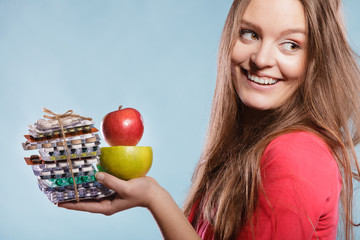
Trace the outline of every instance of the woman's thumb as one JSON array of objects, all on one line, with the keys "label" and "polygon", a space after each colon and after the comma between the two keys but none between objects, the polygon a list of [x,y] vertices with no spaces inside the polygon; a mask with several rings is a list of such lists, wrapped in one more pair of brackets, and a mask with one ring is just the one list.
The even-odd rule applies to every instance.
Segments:
[{"label": "woman's thumb", "polygon": [[126,187],[126,181],[120,179],[107,173],[102,172],[98,172],[95,176],[98,182],[105,186],[106,187],[111,189],[121,194],[124,190]]}]

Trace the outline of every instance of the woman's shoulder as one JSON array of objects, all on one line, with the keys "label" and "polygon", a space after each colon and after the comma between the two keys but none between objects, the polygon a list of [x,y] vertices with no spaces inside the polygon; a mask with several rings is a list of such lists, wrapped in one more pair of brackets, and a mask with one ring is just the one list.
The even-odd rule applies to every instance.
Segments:
[{"label": "woman's shoulder", "polygon": [[314,133],[305,131],[293,131],[295,132],[290,132],[282,134],[273,139],[270,143],[265,150],[264,152],[274,150],[279,151],[284,151],[289,150],[293,151],[308,150],[317,150],[332,156],[332,154],[328,146],[322,138]]},{"label": "woman's shoulder", "polygon": [[306,161],[310,161],[315,158],[318,162],[322,160],[336,163],[335,159],[332,154],[329,147],[322,138],[314,133],[303,131],[296,131],[282,134],[273,139],[264,150],[263,158],[268,159],[273,159],[275,156],[278,157],[298,159],[300,158],[303,160],[300,162]]},{"label": "woman's shoulder", "polygon": [[[264,223],[262,227],[266,226],[270,236],[274,234],[276,239],[290,238],[288,236],[298,236],[298,238],[310,239],[315,229],[317,236],[321,239],[329,234],[336,235],[336,229],[338,212],[338,204],[341,187],[341,178],[337,163],[328,146],[322,138],[313,133],[301,131],[282,134],[275,138],[268,144],[262,157],[261,168],[261,176],[262,190],[259,196],[259,208],[261,221]],[[266,225],[267,221],[272,224]],[[278,229],[273,232],[273,228]]]},{"label": "woman's shoulder", "polygon": [[338,192],[341,182],[341,178],[337,162],[334,157],[328,146],[323,139],[314,133],[302,131],[297,131],[283,134],[272,140],[265,149],[262,159],[261,169],[265,175],[270,176],[289,174],[296,179],[303,181],[310,182],[312,185],[318,183],[319,187],[329,186],[329,185],[334,184],[331,188],[335,187]]}]

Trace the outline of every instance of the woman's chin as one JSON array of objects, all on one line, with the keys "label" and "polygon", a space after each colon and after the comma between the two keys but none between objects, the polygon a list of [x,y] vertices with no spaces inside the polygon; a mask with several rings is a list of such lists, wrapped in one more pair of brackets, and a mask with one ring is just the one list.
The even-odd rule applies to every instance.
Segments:
[{"label": "woman's chin", "polygon": [[263,111],[272,110],[276,108],[276,106],[274,106],[271,104],[262,102],[250,101],[243,101],[242,99],[242,102],[246,107],[254,110]]}]

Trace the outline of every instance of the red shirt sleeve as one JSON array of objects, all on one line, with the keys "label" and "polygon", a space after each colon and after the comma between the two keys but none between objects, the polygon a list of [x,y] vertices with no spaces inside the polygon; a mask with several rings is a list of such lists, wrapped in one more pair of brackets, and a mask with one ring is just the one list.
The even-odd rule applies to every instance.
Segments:
[{"label": "red shirt sleeve", "polygon": [[279,136],[270,143],[265,150],[261,164],[261,170],[263,189],[259,191],[259,199],[258,206],[253,219],[253,232],[249,226],[240,234],[239,239],[278,239],[336,239],[336,235],[338,219],[338,204],[341,187],[341,180],[339,170],[335,160],[325,143],[317,136],[311,133],[303,132],[294,132]]}]

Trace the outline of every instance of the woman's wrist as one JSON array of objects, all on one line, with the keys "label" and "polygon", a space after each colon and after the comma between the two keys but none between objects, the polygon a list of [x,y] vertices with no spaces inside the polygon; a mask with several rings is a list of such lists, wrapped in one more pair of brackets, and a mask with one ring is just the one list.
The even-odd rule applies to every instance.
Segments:
[{"label": "woman's wrist", "polygon": [[158,204],[167,199],[170,197],[171,198],[170,194],[163,188],[158,184],[156,183],[152,183],[150,186],[150,188],[147,194],[149,195],[148,200],[145,207],[150,211],[152,212],[156,209],[158,208]]}]

